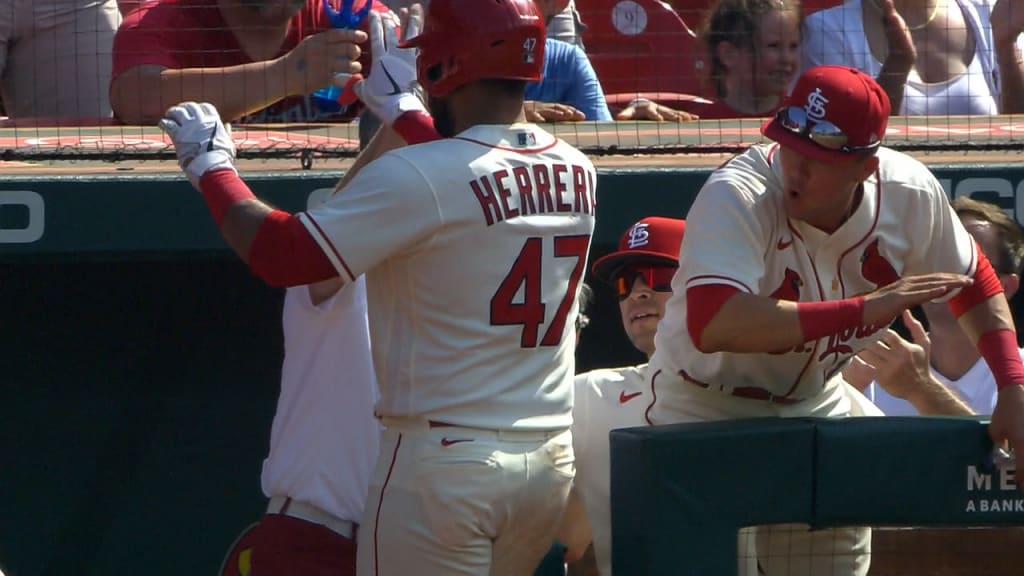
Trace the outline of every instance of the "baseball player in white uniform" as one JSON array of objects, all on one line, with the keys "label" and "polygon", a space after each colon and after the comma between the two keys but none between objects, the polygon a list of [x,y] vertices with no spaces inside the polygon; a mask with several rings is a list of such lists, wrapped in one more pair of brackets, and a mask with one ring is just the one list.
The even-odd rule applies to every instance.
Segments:
[{"label": "baseball player in white uniform", "polygon": [[[613,429],[645,425],[644,413],[652,398],[645,378],[649,366],[645,363],[636,366],[594,370],[576,376],[572,431],[577,473],[574,480],[573,497],[581,499],[586,517],[567,514],[565,529],[572,534],[590,533],[599,572],[606,576],[611,576],[610,457],[608,434]],[[591,269],[597,278],[612,285],[618,298],[623,327],[632,344],[649,357],[654,351],[654,334],[671,291],[671,280],[678,266],[678,254],[685,228],[685,220],[649,216],[633,224],[621,237],[617,250],[597,260]],[[565,542],[571,549],[585,549],[588,542],[584,541]]]},{"label": "baseball player in white uniform", "polygon": [[270,450],[262,469],[262,487],[269,500],[267,514],[239,538],[228,554],[220,573],[225,576],[317,575],[327,573],[343,576],[356,574],[356,538],[371,474],[379,452],[380,424],[372,413],[378,396],[370,350],[365,281],[361,278],[345,286],[318,285],[289,288],[285,295],[282,320],[285,351],[278,404],[271,431]]},{"label": "baseball player in white uniform", "polygon": [[[654,398],[647,415],[652,424],[770,416],[845,416],[852,409],[839,372],[852,355],[878,338],[886,326],[905,309],[935,299],[950,298],[950,306],[991,367],[1002,391],[989,429],[995,442],[1024,447],[1024,367],[1017,352],[1014,324],[996,275],[950,208],[945,192],[927,168],[908,156],[880,146],[890,112],[888,97],[872,78],[852,68],[824,66],[805,71],[782,109],[761,130],[777,144],[753,147],[713,172],[691,207],[671,297],[656,336],[656,350],[650,362],[649,381]],[[806,531],[758,529],[759,568],[766,574],[866,574],[871,533],[865,529]]]},{"label": "baseball player in white uniform", "polygon": [[[370,109],[407,141],[416,142],[433,125],[444,139],[391,150],[372,161],[324,205],[294,216],[260,203],[236,173],[229,134],[209,104],[184,103],[169,110],[161,125],[172,138],[186,173],[203,195],[229,245],[267,282],[286,285],[304,284],[338,276],[348,283],[366,274],[371,342],[381,397],[375,410],[386,427],[359,534],[359,575],[529,574],[548,550],[564,508],[574,471],[570,431],[577,299],[594,223],[596,173],[585,155],[536,126],[522,122],[525,83],[541,77],[545,32],[542,18],[531,0],[433,0],[422,33],[395,48],[393,23],[372,15],[370,25],[374,70],[355,90]],[[429,98],[430,116],[413,91],[417,75]],[[418,30],[415,9],[405,30]],[[419,49],[414,73],[411,48]]]}]

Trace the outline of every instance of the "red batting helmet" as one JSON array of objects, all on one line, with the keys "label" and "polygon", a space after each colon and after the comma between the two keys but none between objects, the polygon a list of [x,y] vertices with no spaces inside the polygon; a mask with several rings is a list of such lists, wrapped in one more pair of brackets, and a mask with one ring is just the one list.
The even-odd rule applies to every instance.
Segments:
[{"label": "red batting helmet", "polygon": [[417,70],[419,81],[430,96],[442,96],[467,83],[482,79],[506,79],[537,81],[542,77],[546,28],[543,17],[533,0],[432,0],[428,7],[422,33],[402,44],[403,47],[418,47]]}]

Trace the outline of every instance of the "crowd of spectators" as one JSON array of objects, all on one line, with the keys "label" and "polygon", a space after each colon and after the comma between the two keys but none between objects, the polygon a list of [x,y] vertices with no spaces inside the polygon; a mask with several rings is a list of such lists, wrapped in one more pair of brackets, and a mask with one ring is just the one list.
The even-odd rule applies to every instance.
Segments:
[{"label": "crowd of spectators", "polygon": [[[651,0],[627,2],[594,1],[578,6],[571,0],[536,0],[549,25],[544,80],[529,86],[526,114],[529,121],[548,122],[635,120],[676,121],[770,116],[801,71],[821,63],[853,66],[874,76],[888,93],[896,115],[1004,114],[1024,112],[1024,9],[1009,0],[746,0],[674,3],[681,33],[694,39],[680,48],[704,64],[700,70],[665,70],[666,74],[694,74],[692,94],[665,94],[657,89],[659,78],[637,78],[642,89],[630,94],[606,94],[596,58],[610,50],[636,50],[635,38],[664,32],[647,18],[665,18],[665,4]],[[33,3],[7,1],[0,13],[0,100],[5,115],[16,120],[46,119],[80,123],[95,121],[149,125],[170,105],[185,99],[212,101],[233,122],[346,122],[359,116],[351,98],[325,108],[311,94],[333,84],[343,87],[347,77],[336,78],[332,67],[343,57],[345,33],[333,32],[323,3],[338,7],[340,0],[107,0],[103,1],[41,0]],[[370,1],[374,10],[401,9],[407,0],[355,0],[356,11]],[[614,26],[588,26],[608,18]],[[621,38],[608,38],[605,29],[613,29]]]}]

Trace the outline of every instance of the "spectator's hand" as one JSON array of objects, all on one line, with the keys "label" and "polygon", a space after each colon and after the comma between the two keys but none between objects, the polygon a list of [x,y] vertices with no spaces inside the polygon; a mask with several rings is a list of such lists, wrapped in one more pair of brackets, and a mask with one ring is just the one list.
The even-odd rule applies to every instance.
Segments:
[{"label": "spectator's hand", "polygon": [[[398,118],[408,112],[426,114],[426,109],[417,92],[416,49],[398,47],[398,23],[393,15],[383,15],[377,11],[371,12],[368,19],[372,60],[369,77],[358,81],[353,88],[361,101],[386,125],[393,126]],[[408,12],[403,11],[404,20],[401,24],[407,39],[421,34],[423,13],[420,4],[414,4]]]},{"label": "spectator's hand", "polygon": [[634,101],[614,116],[617,121],[643,120],[677,122],[686,122],[698,120],[699,116],[683,111],[677,110],[657,103],[647,99],[639,99]]},{"label": "spectator's hand", "polygon": [[533,101],[526,101],[524,104],[525,117],[528,122],[540,123],[549,122],[572,122],[583,121],[586,119],[583,112],[569,105],[558,103],[553,103]]},{"label": "spectator's hand", "polygon": [[350,87],[351,77],[361,71],[361,64],[357,61],[361,53],[358,43],[366,41],[367,34],[359,30],[332,29],[305,38],[293,49],[278,60],[284,71],[287,95],[296,95],[310,94],[332,82],[339,87]]},{"label": "spectator's hand", "polygon": [[[1015,455],[1024,454],[1024,385],[1011,385],[1002,389],[998,394],[998,400],[990,421],[989,433],[996,447],[1004,447],[1008,444]],[[1019,488],[1024,492],[1024,474],[1021,470],[1024,462],[1018,458],[1015,465],[1016,470],[1015,477]]]},{"label": "spectator's hand", "polygon": [[906,340],[889,328],[881,339],[866,348],[851,360],[851,365],[858,364],[854,371],[859,371],[863,374],[872,374],[874,381],[891,395],[897,398],[905,399],[914,394],[915,389],[922,389],[931,377],[930,366],[930,339],[923,327],[907,309],[902,314],[902,321],[911,334],[911,342]]},{"label": "spectator's hand", "polygon": [[901,15],[896,11],[893,0],[881,0],[881,5],[883,12],[883,24],[888,47],[888,52],[883,66],[889,73],[909,73],[916,61],[917,56],[916,49],[910,32]]},{"label": "spectator's hand", "polygon": [[226,169],[235,171],[234,164],[236,150],[231,134],[230,128],[223,124],[215,107],[208,103],[185,102],[169,109],[159,123],[159,127],[170,137],[175,147],[179,165],[185,172],[192,184],[198,189],[201,177],[208,171]]},{"label": "spectator's hand", "polygon": [[892,283],[869,293],[864,296],[864,307],[862,316],[864,325],[882,326],[887,325],[902,312],[920,304],[947,296],[952,292],[972,284],[974,279],[964,275],[952,273],[931,273],[903,277]]},{"label": "spectator's hand", "polygon": [[998,0],[992,10],[990,20],[994,42],[996,46],[1014,44],[1019,36],[1024,32],[1024,6],[1017,0]]}]

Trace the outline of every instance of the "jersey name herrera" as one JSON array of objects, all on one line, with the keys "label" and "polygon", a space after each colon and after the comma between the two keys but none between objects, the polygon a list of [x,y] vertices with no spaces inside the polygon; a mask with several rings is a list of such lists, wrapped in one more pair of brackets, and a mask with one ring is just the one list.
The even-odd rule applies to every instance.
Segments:
[{"label": "jersey name herrera", "polygon": [[550,164],[519,165],[509,169],[504,168],[471,181],[469,185],[479,202],[488,226],[506,219],[535,214],[554,213],[572,213],[593,214],[596,206],[594,191],[594,173],[581,166],[556,163]]}]

